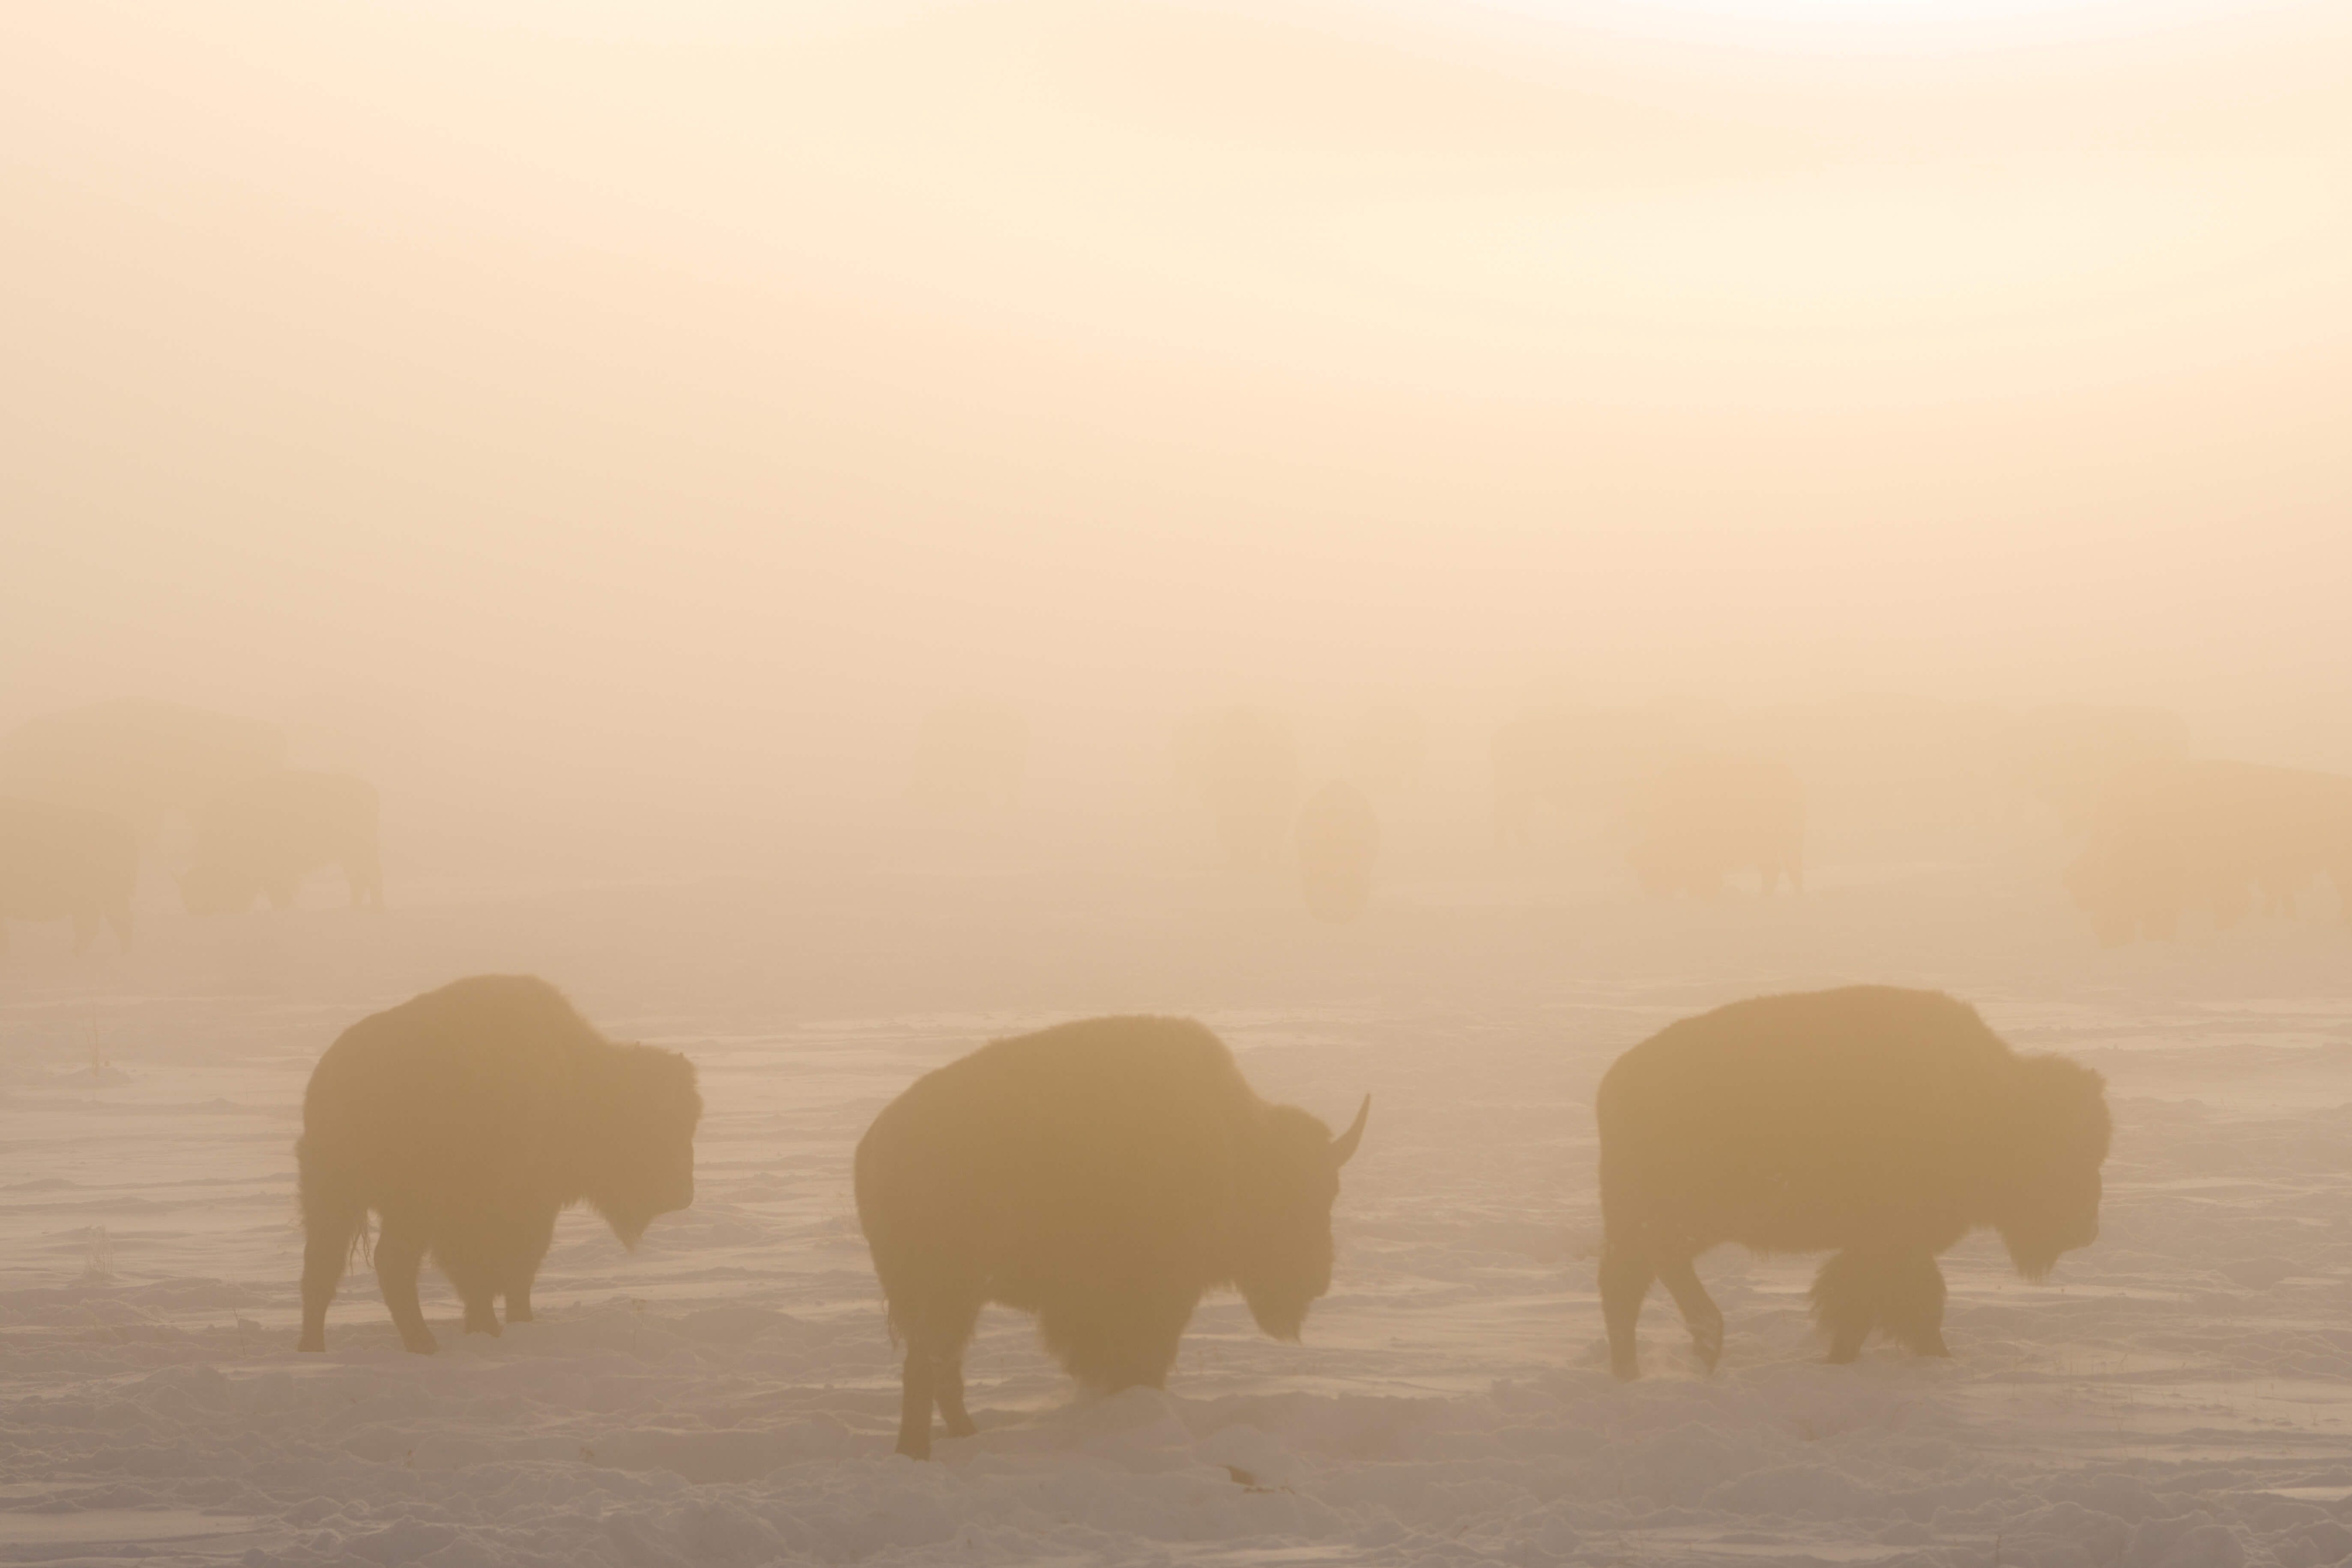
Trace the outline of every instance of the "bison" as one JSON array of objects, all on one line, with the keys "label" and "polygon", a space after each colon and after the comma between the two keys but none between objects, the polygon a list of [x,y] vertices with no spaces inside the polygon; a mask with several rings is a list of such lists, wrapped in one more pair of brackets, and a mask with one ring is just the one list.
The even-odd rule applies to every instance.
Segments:
[{"label": "bison", "polygon": [[973,1433],[962,1394],[961,1358],[982,1305],[994,1301],[1035,1314],[1045,1345],[1083,1384],[1102,1391],[1163,1385],[1197,1300],[1213,1287],[1237,1287],[1259,1327],[1277,1339],[1297,1340],[1311,1304],[1329,1289],[1333,1250],[1329,1223],[1341,1168],[1361,1142],[1370,1098],[1340,1138],[1306,1110],[1266,1103],[1251,1089],[1224,1045],[1199,1022],[1164,1017],[1104,1017],[996,1041],[920,1079],[878,1114],[855,1154],[855,1199],[897,1338],[906,1343],[898,1453],[927,1458],[934,1401],[951,1436]]},{"label": "bison", "polygon": [[1604,1247],[1599,1279],[1613,1371],[1622,1379],[1638,1376],[1635,1322],[1653,1279],[1663,1279],[1679,1307],[1702,1361],[1711,1371],[1722,1352],[1723,1317],[1692,1269],[1696,1255],[1727,1241],[1770,1254],[1836,1249],[1819,1272],[1811,1299],[1832,1363],[1853,1361],[1874,1328],[1885,1330],[1918,1354],[1948,1354],[1940,1331],[1946,1287],[1935,1258],[1975,1227],[1999,1230],[2019,1273],[2038,1280],[2068,1251],[2095,1241],[2110,1125],[2100,1075],[2056,1055],[2016,1056],[1967,1005],[1937,993],[1869,986],[1746,1000],[1674,1024],[1622,1055],[1603,1077],[1596,1100]]},{"label": "bison", "polygon": [[1372,872],[1380,847],[1381,825],[1362,791],[1343,781],[1333,781],[1317,792],[1301,810],[1296,830],[1302,889],[1309,911],[1320,920],[1343,923],[1360,917],[1370,901]]},{"label": "bison", "polygon": [[128,950],[132,927],[131,899],[139,870],[136,836],[127,824],[98,811],[29,800],[0,799],[0,952],[6,950],[6,921],[72,919],[75,952],[87,952],[102,920],[111,926],[119,947]]},{"label": "bison", "polygon": [[291,908],[305,875],[324,865],[341,866],[353,907],[383,908],[377,793],[371,784],[352,775],[285,768],[242,782],[215,797],[197,814],[194,863],[179,879],[184,902],[193,915],[244,911],[265,891],[277,910]]},{"label": "bison", "polygon": [[436,1350],[416,1295],[419,1263],[430,1251],[461,1296],[466,1332],[501,1333],[493,1300],[503,1293],[509,1323],[531,1321],[530,1289],[561,1209],[584,1199],[632,1248],[653,1219],[693,1201],[693,1137],[702,1107],[691,1062],[674,1051],[604,1040],[546,981],[521,975],[464,979],[362,1020],[344,1032],[321,1058],[308,1084],[297,1154],[305,1235],[300,1351],[324,1351],[326,1313],[349,1258],[364,1238],[370,1210],[382,1219],[373,1267],[404,1348],[424,1354]]},{"label": "bison", "polygon": [[1174,742],[1175,770],[1180,785],[1193,793],[1207,811],[1232,867],[1242,871],[1262,871],[1279,864],[1297,794],[1297,755],[1289,725],[1277,715],[1244,706],[1195,714],[1179,727]]},{"label": "bison", "polygon": [[2116,773],[2090,810],[2091,833],[2065,876],[2067,888],[2105,945],[2119,945],[2139,936],[2171,938],[2182,914],[2201,909],[2220,926],[2230,926],[2257,903],[2268,914],[2293,914],[2298,893],[2324,874],[2335,882],[2347,919],[2352,917],[2352,778],[2311,771],[2221,761],[2157,763]]},{"label": "bison", "polygon": [[193,809],[227,785],[285,766],[286,738],[275,725],[146,699],[127,697],[37,716],[0,737],[0,787],[12,795],[85,806],[121,817],[141,834],[155,831],[168,812]]},{"label": "bison", "polygon": [[1759,871],[1760,893],[1770,895],[1784,874],[1795,890],[1803,889],[1804,798],[1794,772],[1780,763],[1722,756],[1686,757],[1661,770],[1638,787],[1632,819],[1640,837],[1628,856],[1645,891],[1660,895],[1719,896],[1727,873],[1751,865]]}]

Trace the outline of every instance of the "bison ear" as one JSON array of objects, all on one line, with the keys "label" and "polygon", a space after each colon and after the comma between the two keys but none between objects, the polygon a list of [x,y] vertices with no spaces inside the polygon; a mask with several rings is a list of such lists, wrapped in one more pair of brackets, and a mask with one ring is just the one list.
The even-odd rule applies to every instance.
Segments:
[{"label": "bison ear", "polygon": [[1368,1117],[1370,1096],[1367,1094],[1354,1121],[1346,1131],[1334,1141],[1330,1149],[1330,1163],[1334,1169],[1343,1166],[1356,1152],[1363,1135]]}]

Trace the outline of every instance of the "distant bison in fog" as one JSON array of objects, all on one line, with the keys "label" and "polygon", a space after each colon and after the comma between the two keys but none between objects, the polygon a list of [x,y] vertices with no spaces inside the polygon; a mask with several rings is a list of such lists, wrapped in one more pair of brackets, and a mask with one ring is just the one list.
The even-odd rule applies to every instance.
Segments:
[{"label": "distant bison in fog", "polygon": [[1635,1322],[1653,1279],[1664,1281],[1710,1370],[1722,1352],[1723,1317],[1692,1269],[1696,1256],[1726,1241],[1763,1252],[1836,1251],[1818,1273],[1811,1301],[1833,1363],[1853,1361],[1874,1329],[1884,1329],[1918,1354],[1948,1354],[1940,1331],[1946,1287],[1935,1258],[1975,1227],[1998,1229],[2020,1274],[2040,1279],[2063,1253],[2095,1240],[2110,1126],[2100,1075],[2056,1055],[2016,1056],[1967,1005],[1938,994],[1884,987],[1853,988],[1742,1001],[1673,1025],[1625,1053],[1604,1076],[1596,1100],[1605,1242],[1599,1279],[1613,1370],[1622,1378],[1638,1376]]},{"label": "distant bison in fog", "polygon": [[119,947],[128,950],[132,922],[131,901],[139,871],[136,837],[127,824],[100,812],[36,801],[0,799],[0,952],[7,948],[6,921],[72,919],[75,952],[87,952],[102,920],[111,926]]},{"label": "distant bison in fog", "polygon": [[1370,900],[1372,873],[1380,847],[1381,826],[1373,809],[1360,789],[1335,780],[1315,794],[1301,811],[1296,830],[1302,887],[1308,910],[1319,919],[1335,922],[1351,921],[1363,912]]},{"label": "distant bison in fog", "polygon": [[2303,770],[2225,762],[2186,762],[2129,769],[2110,779],[2087,813],[2090,836],[2065,876],[2069,891],[2106,945],[2118,945],[2138,937],[2170,938],[2182,914],[2200,909],[2225,928],[2258,904],[2267,913],[2292,914],[2298,894],[2324,874],[2333,879],[2347,917],[2352,919],[2352,778]]},{"label": "distant bison in fog", "polygon": [[264,892],[278,910],[292,907],[304,877],[320,867],[338,865],[345,876],[352,906],[382,909],[378,795],[370,784],[351,775],[287,768],[240,782],[215,796],[196,815],[195,861],[180,879],[184,902],[191,914],[243,912]]},{"label": "distant bison in fog", "polygon": [[421,1353],[436,1350],[417,1300],[418,1266],[429,1250],[464,1301],[466,1332],[500,1333],[494,1299],[505,1295],[508,1322],[530,1321],[530,1289],[562,1207],[585,1200],[632,1248],[655,1216],[688,1206],[693,1198],[693,1137],[701,1109],[692,1063],[677,1052],[604,1040],[551,984],[528,976],[481,976],[459,981],[354,1024],[323,1055],[309,1082],[297,1154],[306,1240],[299,1351],[323,1351],[326,1311],[372,1210],[382,1218],[374,1270],[405,1349]]},{"label": "distant bison in fog", "polygon": [[1328,1290],[1332,1261],[1330,1217],[1341,1167],[1360,1144],[1370,1100],[1339,1139],[1307,1111],[1260,1100],[1218,1038],[1197,1022],[1170,1018],[1114,1016],[996,1041],[920,1079],[879,1114],[856,1152],[856,1202],[897,1336],[907,1342],[898,1452],[927,1458],[934,1401],[951,1436],[975,1431],[964,1406],[961,1360],[982,1305],[992,1301],[1036,1313],[1045,1343],[1082,1384],[1100,1391],[1163,1384],[1199,1297],[1220,1285],[1237,1287],[1260,1327],[1278,1339],[1296,1340],[1312,1302]]},{"label": "distant bison in fog", "polygon": [[2022,784],[2053,811],[2069,833],[2093,828],[2116,787],[2137,774],[2184,761],[2189,752],[2189,730],[2179,715],[2165,710],[2064,705],[2036,710],[2022,716],[2015,731],[2016,760]]},{"label": "distant bison in fog", "polygon": [[1277,716],[1254,709],[1238,707],[1195,715],[1180,727],[1175,739],[1175,764],[1180,783],[1193,793],[1207,810],[1230,862],[1239,869],[1262,870],[1278,863],[1291,823],[1297,788],[1297,752],[1288,726]]},{"label": "distant bison in fog", "polygon": [[52,712],[28,720],[0,739],[0,789],[10,795],[85,806],[121,817],[139,832],[152,832],[169,810],[194,808],[227,784],[284,766],[286,739],[275,725],[147,699],[125,698]]},{"label": "distant bison in fog", "polygon": [[1794,772],[1780,763],[1724,756],[1686,757],[1658,771],[1636,789],[1631,819],[1638,839],[1628,856],[1644,889],[1657,895],[1719,896],[1725,875],[1750,866],[1759,870],[1760,893],[1771,894],[1782,875],[1800,891],[1803,885],[1804,798]]}]

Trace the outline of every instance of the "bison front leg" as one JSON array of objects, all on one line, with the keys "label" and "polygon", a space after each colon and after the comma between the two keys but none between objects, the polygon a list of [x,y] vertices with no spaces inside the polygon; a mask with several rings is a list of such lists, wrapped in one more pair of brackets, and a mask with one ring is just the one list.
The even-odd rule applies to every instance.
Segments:
[{"label": "bison front leg", "polygon": [[1880,1300],[1878,1259],[1851,1248],[1833,1255],[1822,1266],[1811,1292],[1811,1310],[1818,1328],[1830,1341],[1826,1361],[1838,1365],[1854,1362],[1877,1323]]},{"label": "bison front leg", "polygon": [[505,1283],[508,1247],[505,1228],[496,1215],[475,1214],[442,1219],[434,1240],[434,1253],[463,1304],[463,1332],[500,1336],[501,1329],[496,1310],[496,1297]]},{"label": "bison front leg", "polygon": [[1879,1319],[1884,1327],[1915,1354],[1947,1358],[1950,1353],[1940,1331],[1948,1291],[1937,1260],[1931,1254],[1916,1253],[1889,1259],[1885,1274]]},{"label": "bison front leg", "polygon": [[1673,1297],[1690,1333],[1696,1352],[1706,1369],[1712,1373],[1719,1363],[1724,1342],[1724,1321],[1720,1309],[1705,1289],[1696,1273],[1690,1257],[1660,1263],[1657,1272]]},{"label": "bison front leg", "polygon": [[1647,1253],[1622,1244],[1605,1246],[1599,1270],[1599,1288],[1608,1336],[1612,1373],[1622,1381],[1639,1377],[1637,1323],[1642,1306],[1657,1271]]},{"label": "bison front leg", "polygon": [[535,1321],[530,1300],[531,1285],[551,1241],[556,1215],[551,1211],[541,1216],[534,1216],[520,1226],[505,1264],[503,1290],[506,1300],[506,1321],[510,1324]]},{"label": "bison front leg", "polygon": [[438,1343],[425,1324],[418,1295],[418,1275],[429,1237],[428,1225],[419,1215],[385,1214],[375,1252],[376,1271],[383,1294],[404,1348],[414,1353],[434,1353]]}]

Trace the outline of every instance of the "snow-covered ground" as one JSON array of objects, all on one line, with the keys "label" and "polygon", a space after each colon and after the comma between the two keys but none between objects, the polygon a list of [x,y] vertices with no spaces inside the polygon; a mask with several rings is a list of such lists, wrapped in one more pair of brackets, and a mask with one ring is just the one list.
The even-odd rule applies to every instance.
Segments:
[{"label": "snow-covered ground", "polygon": [[[67,957],[61,931],[22,928],[0,969],[0,1562],[299,1563],[1767,1563],[2129,1565],[2339,1563],[2352,1541],[2352,932],[2313,919],[2103,953],[2051,900],[1931,881],[1695,908],[1431,886],[1396,895],[1357,931],[1312,929],[1284,902],[1183,883],[967,878],[617,889],[200,925],[156,914],[130,959]],[[1730,1321],[1723,1371],[1699,1376],[1662,1294],[1643,1319],[1650,1377],[1622,1386],[1608,1376],[1595,1299],[1591,1087],[1614,1054],[1672,1017],[1738,995],[1861,979],[1943,985],[1969,997],[2021,1047],[2064,1049],[2107,1073],[2117,1125],[2102,1239],[2039,1288],[2011,1279],[1990,1237],[1952,1254],[1948,1363],[1876,1347],[1855,1367],[1821,1366],[1802,1308],[1811,1263],[1718,1253],[1701,1263]],[[1092,1011],[1194,1012],[1224,1032],[1261,1091],[1338,1120],[1371,1091],[1370,1131],[1339,1200],[1338,1280],[1297,1347],[1260,1339],[1233,1300],[1198,1316],[1170,1391],[1079,1400],[1011,1313],[986,1316],[970,1366],[979,1435],[921,1466],[890,1456],[896,1371],[848,1194],[848,1151],[872,1113],[913,1076],[994,1034]],[[487,968],[545,973],[609,1031],[689,1051],[707,1096],[696,1207],[660,1221],[634,1257],[585,1215],[567,1215],[537,1294],[544,1320],[492,1339],[459,1336],[446,1285],[427,1284],[443,1353],[404,1356],[364,1271],[345,1282],[323,1357],[294,1354],[298,1255],[290,1148],[309,1065],[350,1021],[430,984]]]}]

